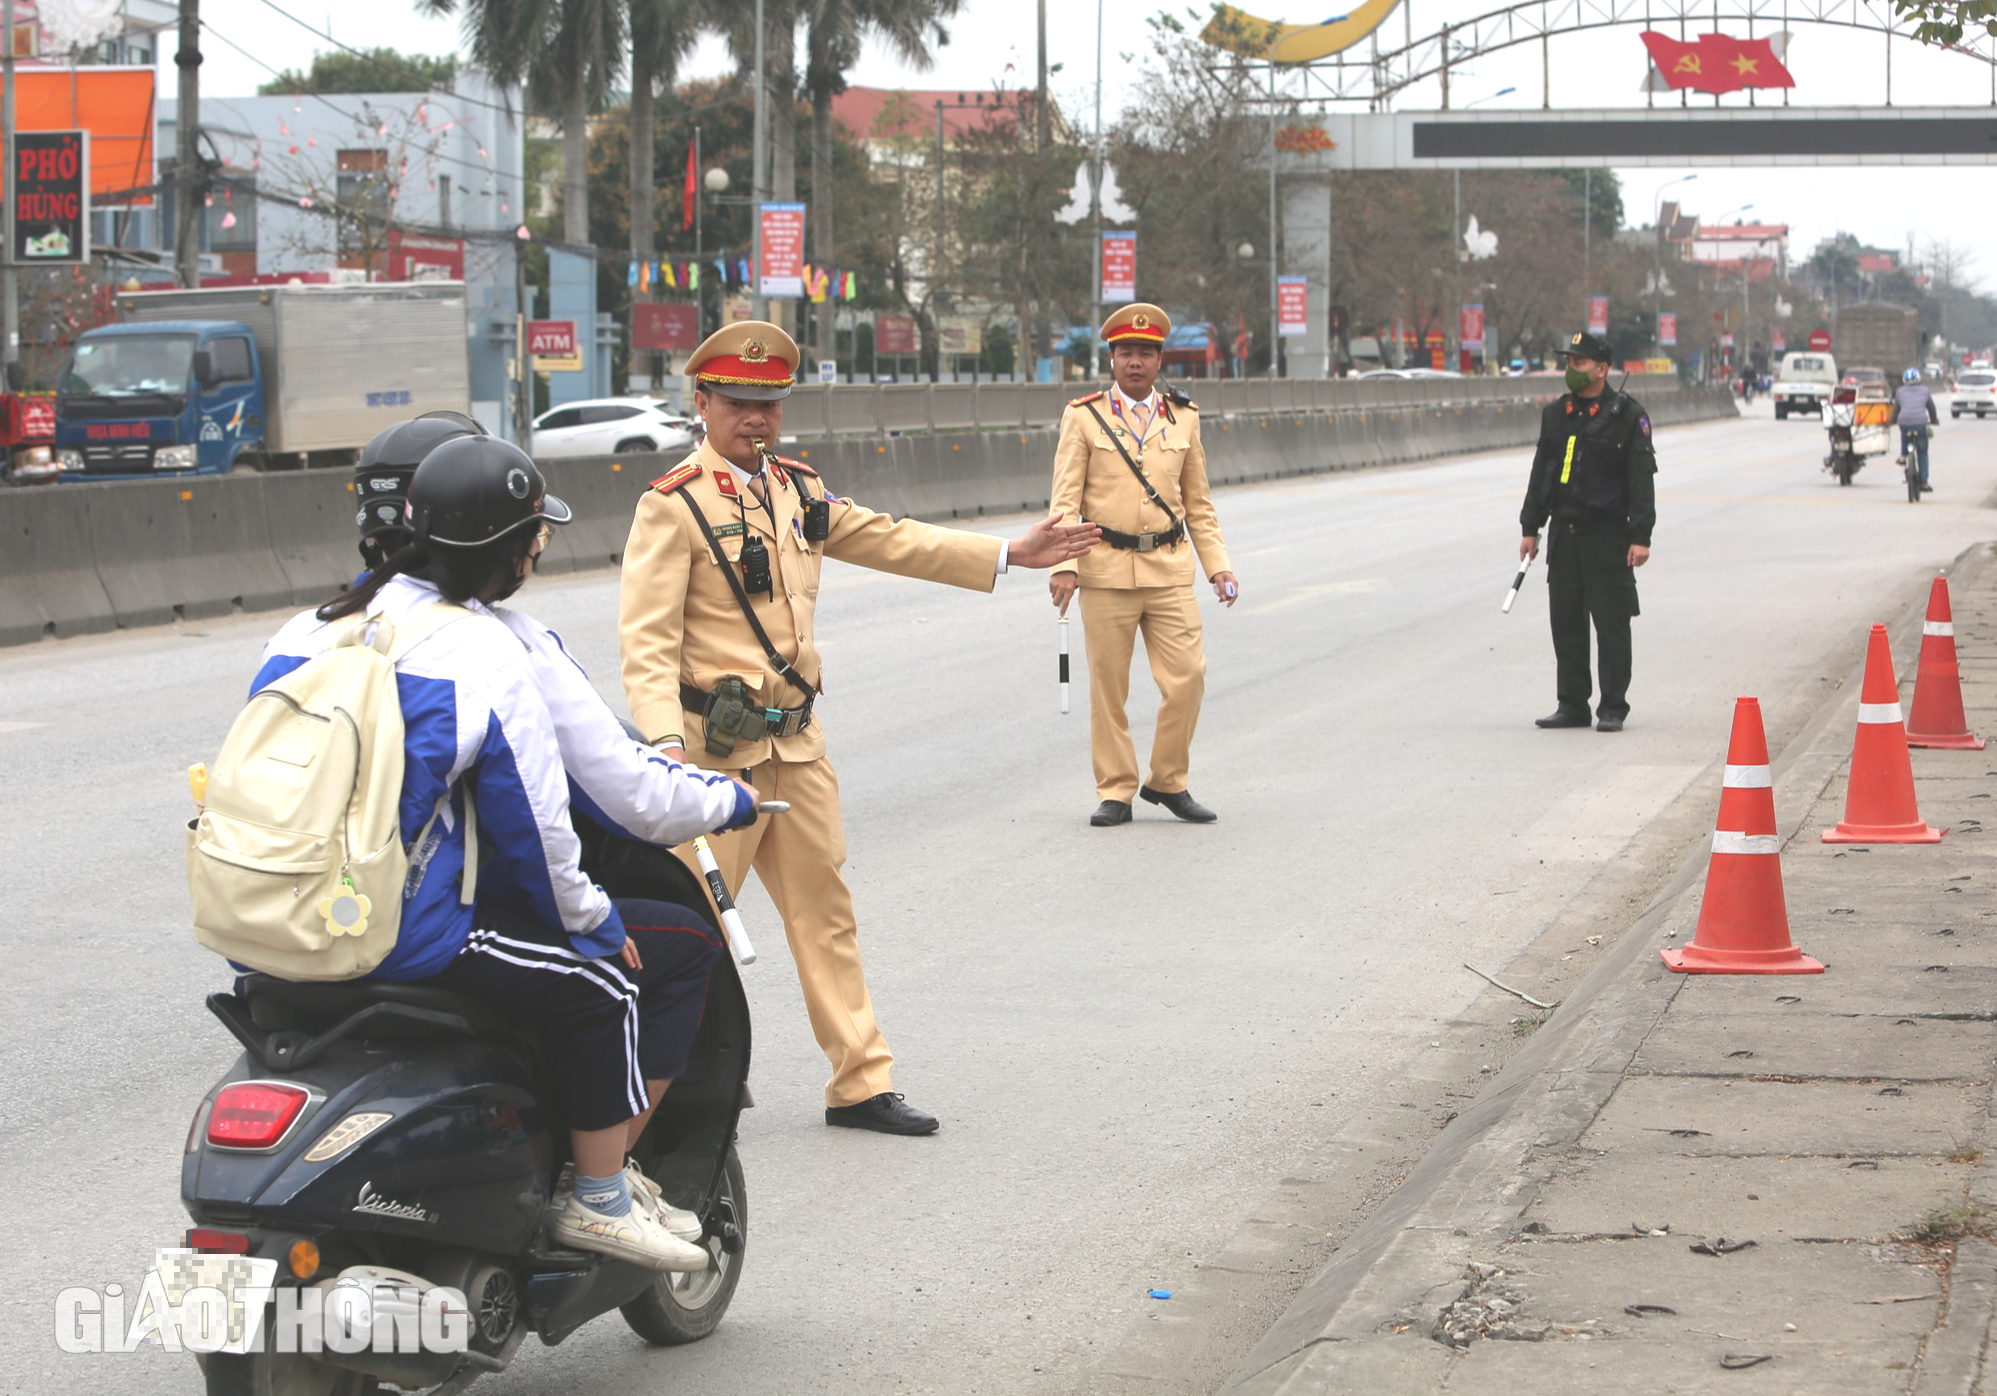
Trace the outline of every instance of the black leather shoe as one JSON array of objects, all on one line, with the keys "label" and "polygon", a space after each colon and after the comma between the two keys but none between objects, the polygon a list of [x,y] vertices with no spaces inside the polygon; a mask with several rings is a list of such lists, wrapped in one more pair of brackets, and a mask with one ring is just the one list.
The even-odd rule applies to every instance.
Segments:
[{"label": "black leather shoe", "polygon": [[1140,799],[1161,806],[1183,821],[1202,824],[1216,822],[1217,814],[1200,804],[1186,791],[1166,793],[1145,786],[1140,788]]},{"label": "black leather shoe", "polygon": [[1132,818],[1132,807],[1127,801],[1103,800],[1088,822],[1094,827],[1112,827],[1130,822]]},{"label": "black leather shoe", "polygon": [[1586,727],[1591,725],[1587,713],[1577,714],[1562,709],[1534,721],[1537,727],[1548,729]]},{"label": "black leather shoe", "polygon": [[1624,719],[1619,717],[1602,716],[1596,723],[1596,729],[1600,732],[1619,732],[1623,730],[1624,724]]},{"label": "black leather shoe", "polygon": [[825,1108],[825,1117],[827,1125],[909,1136],[933,1134],[940,1128],[937,1118],[907,1105],[901,1092],[884,1092],[855,1105]]}]

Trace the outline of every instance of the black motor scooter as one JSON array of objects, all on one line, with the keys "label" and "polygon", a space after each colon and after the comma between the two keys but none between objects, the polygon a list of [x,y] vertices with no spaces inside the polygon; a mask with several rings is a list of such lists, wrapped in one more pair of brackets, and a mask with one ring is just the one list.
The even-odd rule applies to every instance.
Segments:
[{"label": "black motor scooter", "polygon": [[[275,1321],[265,1321],[257,1350],[201,1357],[208,1396],[374,1396],[381,1383],[447,1396],[508,1365],[530,1332],[550,1346],[614,1308],[639,1335],[656,1345],[695,1342],[717,1327],[739,1282],[748,1221],[743,1173],[733,1145],[750,1059],[749,1011],[736,967],[724,954],[715,966],[688,1068],[662,1100],[634,1156],[670,1202],[700,1216],[709,1265],[698,1273],[665,1273],[551,1243],[546,1223],[568,1155],[568,1137],[537,1040],[475,1000],[422,986],[359,981],[303,985],[250,974],[206,1002],[245,1050],[196,1112],[182,1167],[182,1200],[194,1223],[185,1243],[195,1251],[274,1259],[277,1290],[317,1288],[364,1322],[384,1323],[438,1286],[464,1295],[470,1330],[462,1351],[399,1351],[419,1344],[370,1343],[357,1351],[288,1352]],[[669,853],[584,830],[586,869],[613,895],[654,897],[710,913],[700,883]]]}]

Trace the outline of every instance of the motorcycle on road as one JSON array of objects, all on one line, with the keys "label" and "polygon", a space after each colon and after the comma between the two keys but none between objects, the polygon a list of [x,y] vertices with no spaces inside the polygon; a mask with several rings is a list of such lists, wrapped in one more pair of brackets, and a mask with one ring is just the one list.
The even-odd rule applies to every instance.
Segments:
[{"label": "motorcycle on road", "polygon": [[[750,1062],[749,1010],[735,965],[724,955],[714,969],[688,1068],[662,1100],[634,1156],[668,1201],[699,1216],[709,1263],[702,1272],[666,1273],[552,1243],[546,1224],[555,1211],[569,1140],[538,1039],[473,999],[419,985],[364,981],[300,984],[249,974],[207,1004],[244,1050],[198,1107],[182,1164],[182,1201],[193,1222],[185,1244],[194,1251],[277,1264],[260,1337],[247,1352],[214,1352],[200,1358],[208,1396],[376,1396],[384,1384],[433,1396],[455,1396],[480,1376],[505,1370],[529,1334],[552,1346],[613,1309],[650,1344],[683,1344],[708,1336],[722,1320],[739,1281],[749,1225],[744,1175],[733,1144]],[[662,849],[586,833],[586,870],[612,894],[670,900],[710,914],[700,883]],[[280,1299],[296,1312],[303,1297],[283,1290],[311,1290],[348,1340],[304,1352],[286,1341]],[[435,1304],[460,1306],[456,1347],[369,1339]]]}]

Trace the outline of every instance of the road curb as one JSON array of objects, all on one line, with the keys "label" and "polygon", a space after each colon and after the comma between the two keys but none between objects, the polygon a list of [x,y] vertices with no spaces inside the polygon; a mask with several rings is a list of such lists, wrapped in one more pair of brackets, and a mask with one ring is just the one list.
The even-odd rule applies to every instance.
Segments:
[{"label": "road curb", "polygon": [[[1343,1245],[1220,1388],[1226,1396],[1281,1396],[1436,1385],[1450,1360],[1448,1347],[1432,1339],[1445,1310],[1476,1282],[1473,1264],[1520,1228],[1521,1214],[1536,1196],[1548,1163],[1574,1144],[1606,1105],[1645,1038],[1665,1014],[1686,979],[1665,971],[1654,953],[1664,935],[1691,929],[1708,855],[1702,839],[1603,959],[1479,1098],[1449,1124],[1400,1187]],[[1971,1396],[1980,1380],[1984,1345],[1997,1323],[1997,1245],[1971,1237],[1961,1245],[1946,1321],[1928,1344],[1935,1390]],[[1779,788],[1811,790],[1812,798],[1786,798],[1783,840],[1794,838],[1844,758],[1841,741],[1826,741],[1828,729],[1859,692],[1862,661],[1825,698],[1772,762]],[[1927,587],[1918,585],[1888,628],[1901,648],[1919,633]],[[1990,544],[1977,544],[1954,559],[1946,574],[1960,584],[1972,584],[1991,560]],[[1997,1162],[1986,1152],[1972,1195],[1997,1209]]]}]

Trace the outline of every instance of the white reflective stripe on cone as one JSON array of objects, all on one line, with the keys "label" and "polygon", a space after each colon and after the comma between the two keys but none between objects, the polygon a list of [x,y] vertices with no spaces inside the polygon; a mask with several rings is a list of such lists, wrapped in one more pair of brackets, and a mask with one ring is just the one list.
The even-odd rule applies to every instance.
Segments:
[{"label": "white reflective stripe on cone", "polygon": [[1923,628],[1923,636],[1953,638],[1954,633],[1952,621],[1924,621]]},{"label": "white reflective stripe on cone", "polygon": [[1716,853],[1739,854],[1776,855],[1779,851],[1779,837],[1775,835],[1763,835],[1724,831],[1716,831],[1713,836],[1712,852]]},{"label": "white reflective stripe on cone", "polygon": [[1739,765],[1727,764],[1724,769],[1723,788],[1748,789],[1771,788],[1772,784],[1769,766],[1765,764],[1757,765]]},{"label": "white reflective stripe on cone", "polygon": [[1862,724],[1899,724],[1904,721],[1902,707],[1899,701],[1887,704],[1871,704],[1861,702],[1858,709],[1858,722]]}]

